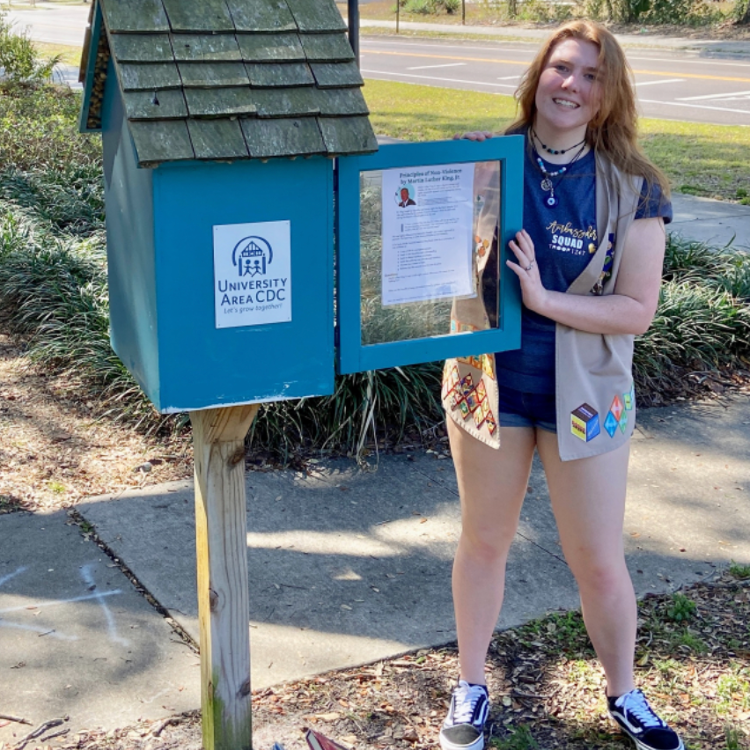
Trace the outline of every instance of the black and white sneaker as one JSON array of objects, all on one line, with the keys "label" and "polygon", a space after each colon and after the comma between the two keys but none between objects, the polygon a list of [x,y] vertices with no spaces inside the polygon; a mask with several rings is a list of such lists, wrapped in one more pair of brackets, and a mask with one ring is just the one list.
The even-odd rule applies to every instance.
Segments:
[{"label": "black and white sneaker", "polygon": [[631,737],[639,750],[684,750],[684,745],[677,733],[668,726],[653,710],[640,690],[635,689],[619,697],[608,697],[609,714],[619,725],[623,731]]},{"label": "black and white sneaker", "polygon": [[444,750],[484,750],[484,727],[489,711],[489,701],[487,687],[480,685],[472,685],[460,679],[458,686],[454,689],[448,714],[441,729],[439,737],[440,746]]}]

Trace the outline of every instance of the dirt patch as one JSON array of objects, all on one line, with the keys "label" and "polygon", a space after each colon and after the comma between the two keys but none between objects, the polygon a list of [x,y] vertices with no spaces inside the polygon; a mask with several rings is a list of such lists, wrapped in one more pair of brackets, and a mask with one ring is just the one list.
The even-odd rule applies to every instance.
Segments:
[{"label": "dirt patch", "polygon": [[18,346],[5,334],[0,334],[0,513],[15,509],[49,511],[72,506],[84,497],[112,493],[192,476],[192,450],[189,435],[155,438],[142,435],[103,416],[104,409],[95,401],[81,400],[82,390],[69,378],[49,375],[29,365]]}]

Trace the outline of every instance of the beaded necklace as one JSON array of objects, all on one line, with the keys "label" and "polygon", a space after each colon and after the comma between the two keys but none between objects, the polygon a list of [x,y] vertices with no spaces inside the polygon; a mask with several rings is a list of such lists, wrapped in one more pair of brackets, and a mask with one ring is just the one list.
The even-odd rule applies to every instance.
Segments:
[{"label": "beaded necklace", "polygon": [[555,207],[560,200],[555,196],[553,178],[564,175],[572,164],[580,158],[585,148],[585,143],[582,142],[578,151],[569,162],[553,172],[549,172],[546,168],[543,161],[536,150],[532,141],[532,146],[538,167],[542,173],[543,177],[540,183],[541,190],[550,193],[545,202],[550,207]]},{"label": "beaded necklace", "polygon": [[557,150],[547,146],[543,143],[534,129],[532,128],[531,130],[533,138],[538,141],[542,149],[548,153],[555,155],[563,155],[569,151],[581,145],[585,142],[585,138],[573,145],[565,149],[561,149]]}]

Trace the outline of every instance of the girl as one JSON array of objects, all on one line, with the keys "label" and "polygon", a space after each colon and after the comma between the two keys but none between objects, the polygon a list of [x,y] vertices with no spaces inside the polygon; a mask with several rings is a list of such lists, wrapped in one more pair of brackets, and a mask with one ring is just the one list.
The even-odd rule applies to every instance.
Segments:
[{"label": "girl", "polygon": [[[517,90],[520,115],[507,132],[525,134],[527,144],[524,185],[524,228],[509,245],[516,261],[507,264],[520,281],[524,305],[521,350],[448,361],[445,369],[444,401],[462,505],[462,529],[453,569],[453,594],[458,633],[460,678],[439,738],[443,750],[482,750],[489,703],[483,663],[502,605],[506,559],[515,534],[535,448],[543,462],[564,555],[578,583],[585,625],[606,675],[609,713],[641,750],[683,750],[682,740],[655,713],[634,683],[633,668],[637,614],[633,587],[625,563],[622,537],[629,441],[636,420],[631,370],[634,335],[646,331],[657,308],[665,243],[664,224],[672,219],[666,178],[643,154],[636,141],[636,105],[628,64],[616,39],[600,24],[577,20],[560,27],[539,51]],[[477,300],[455,303],[455,324],[477,327],[488,315],[470,308]],[[492,419],[472,418],[461,399],[473,404],[487,393]],[[463,137],[481,141],[493,135],[477,131]],[[466,397],[479,387],[482,396]]]}]

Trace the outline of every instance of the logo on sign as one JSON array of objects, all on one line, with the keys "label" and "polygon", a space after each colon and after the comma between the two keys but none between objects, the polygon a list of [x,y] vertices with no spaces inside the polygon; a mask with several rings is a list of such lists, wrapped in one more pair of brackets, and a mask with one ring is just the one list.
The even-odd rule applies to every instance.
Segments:
[{"label": "logo on sign", "polygon": [[250,236],[242,239],[235,245],[232,255],[232,263],[238,270],[238,274],[240,278],[244,277],[265,276],[267,271],[273,260],[273,251],[269,241],[259,236]]}]

